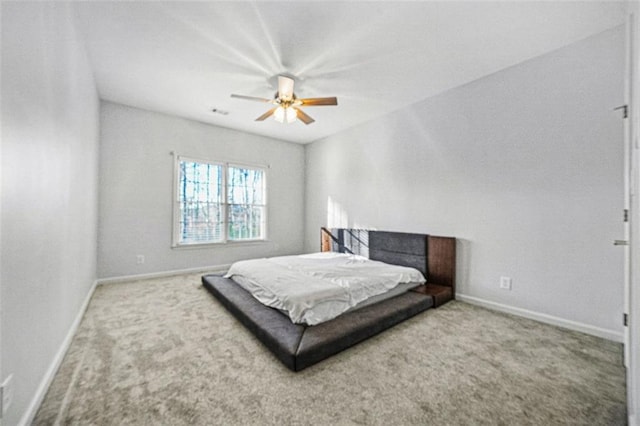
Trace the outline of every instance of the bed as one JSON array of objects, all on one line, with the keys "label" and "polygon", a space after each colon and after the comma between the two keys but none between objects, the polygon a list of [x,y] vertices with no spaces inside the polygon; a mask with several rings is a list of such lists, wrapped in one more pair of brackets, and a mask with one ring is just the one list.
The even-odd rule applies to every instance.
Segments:
[{"label": "bed", "polygon": [[299,371],[352,346],[432,307],[436,307],[455,297],[455,238],[419,234],[337,228],[321,228],[321,252],[348,253],[391,264],[416,268],[428,278],[426,284],[388,299],[348,312],[328,321],[315,325],[296,324],[279,310],[262,304],[233,280],[219,275],[206,275],[202,277],[203,286],[264,344],[285,366],[294,371]]}]

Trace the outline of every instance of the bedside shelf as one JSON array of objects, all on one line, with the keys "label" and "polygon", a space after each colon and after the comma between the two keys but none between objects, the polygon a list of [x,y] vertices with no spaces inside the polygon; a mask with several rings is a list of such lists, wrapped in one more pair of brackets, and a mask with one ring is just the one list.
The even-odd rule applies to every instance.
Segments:
[{"label": "bedside shelf", "polygon": [[415,288],[410,291],[412,291],[428,295],[432,297],[434,307],[440,306],[448,301],[453,299],[454,297],[451,287],[433,284],[427,284]]}]

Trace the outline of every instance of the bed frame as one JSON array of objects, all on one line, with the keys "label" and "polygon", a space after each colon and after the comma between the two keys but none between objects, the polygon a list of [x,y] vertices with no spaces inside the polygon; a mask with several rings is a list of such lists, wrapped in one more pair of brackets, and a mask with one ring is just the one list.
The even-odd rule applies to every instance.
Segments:
[{"label": "bed frame", "polygon": [[342,315],[332,320],[313,326],[295,324],[284,314],[257,301],[253,296],[231,280],[218,275],[206,275],[202,277],[203,286],[259,339],[285,366],[294,371],[299,371],[354,345],[399,323],[417,314],[454,298],[455,292],[455,238],[428,235],[353,229],[331,229],[321,228],[321,250],[358,254],[388,263],[415,267],[423,272],[428,279],[428,284],[392,298]]}]

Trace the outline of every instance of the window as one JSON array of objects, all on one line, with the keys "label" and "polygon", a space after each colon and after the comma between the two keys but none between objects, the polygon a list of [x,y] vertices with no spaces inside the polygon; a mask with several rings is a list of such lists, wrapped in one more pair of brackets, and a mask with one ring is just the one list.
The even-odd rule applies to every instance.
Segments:
[{"label": "window", "polygon": [[232,241],[241,241],[264,240],[266,233],[266,175],[265,168],[196,160],[176,157],[176,201],[174,207],[174,246],[198,244],[221,243]]}]

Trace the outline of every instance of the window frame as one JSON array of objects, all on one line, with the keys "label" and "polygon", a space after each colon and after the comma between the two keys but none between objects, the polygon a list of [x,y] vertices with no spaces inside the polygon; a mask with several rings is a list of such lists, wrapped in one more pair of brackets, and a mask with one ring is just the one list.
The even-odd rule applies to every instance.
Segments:
[{"label": "window frame", "polygon": [[[174,154],[174,168],[172,190],[172,209],[173,213],[172,224],[172,243],[171,247],[179,249],[212,246],[244,244],[252,244],[268,242],[268,186],[269,178],[268,174],[269,166],[243,162],[231,161],[212,160]],[[223,216],[222,237],[222,241],[213,241],[185,243],[180,241],[180,202],[179,198],[180,190],[179,186],[180,180],[180,162],[193,162],[203,164],[208,164],[222,167],[222,208]],[[262,223],[262,237],[250,239],[229,239],[229,214],[228,185],[229,167],[240,168],[244,168],[262,171],[264,184],[263,191],[263,196],[264,204],[259,205],[264,207],[264,213]]]}]

